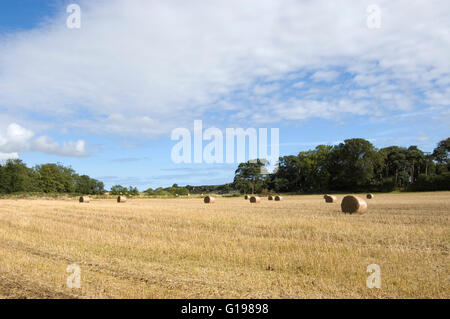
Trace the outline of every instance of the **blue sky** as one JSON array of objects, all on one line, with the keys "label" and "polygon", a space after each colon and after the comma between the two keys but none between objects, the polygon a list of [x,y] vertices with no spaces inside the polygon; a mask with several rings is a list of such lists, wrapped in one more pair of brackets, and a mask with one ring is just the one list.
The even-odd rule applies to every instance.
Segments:
[{"label": "blue sky", "polygon": [[[178,142],[171,140],[171,132],[178,127],[193,130],[194,120],[202,120],[204,128],[216,127],[225,132],[225,128],[279,128],[280,136],[279,145],[280,155],[295,154],[322,144],[336,144],[348,138],[365,137],[377,147],[418,145],[424,151],[432,151],[438,141],[449,136],[450,118],[450,6],[447,1],[411,3],[407,1],[378,1],[380,28],[369,28],[366,21],[372,13],[366,9],[374,1],[346,1],[338,3],[326,1],[273,0],[162,2],[138,0],[52,1],[17,0],[0,2],[0,159],[21,158],[30,166],[46,162],[58,162],[71,166],[79,172],[103,180],[108,187],[116,184],[133,185],[142,190],[156,186],[213,184],[231,182],[237,164],[175,164],[171,158],[171,149]],[[81,7],[81,29],[67,29],[67,5],[73,2]]]}]

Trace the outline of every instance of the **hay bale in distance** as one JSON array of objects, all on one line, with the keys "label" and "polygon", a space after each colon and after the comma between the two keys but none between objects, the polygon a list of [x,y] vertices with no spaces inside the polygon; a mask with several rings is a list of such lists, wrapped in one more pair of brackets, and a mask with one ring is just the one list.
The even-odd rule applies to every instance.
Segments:
[{"label": "hay bale in distance", "polygon": [[119,203],[123,203],[127,201],[127,198],[124,196],[118,196],[117,201]]},{"label": "hay bale in distance", "polygon": [[282,196],[277,195],[274,197],[275,201],[281,201],[283,199]]},{"label": "hay bale in distance", "polygon": [[204,203],[215,203],[215,198],[211,196],[206,196],[204,199]]},{"label": "hay bale in distance", "polygon": [[261,198],[257,196],[251,196],[250,199],[250,203],[259,203],[261,200]]},{"label": "hay bale in distance", "polygon": [[90,200],[89,196],[82,196],[79,198],[79,202],[82,203],[89,203],[90,201]]},{"label": "hay bale in distance", "polygon": [[271,195],[269,195],[268,198],[268,200],[272,200],[275,198]]},{"label": "hay bale in distance", "polygon": [[364,214],[367,210],[367,204],[365,200],[361,198],[356,196],[349,195],[344,197],[341,203],[341,206],[342,212],[352,214],[356,213],[360,214]]},{"label": "hay bale in distance", "polygon": [[246,194],[244,197],[245,200],[248,200],[249,198],[248,194],[247,196]]},{"label": "hay bale in distance", "polygon": [[366,198],[369,199],[373,199],[374,197],[374,195],[370,193],[366,195]]},{"label": "hay bale in distance", "polygon": [[328,203],[332,203],[337,202],[337,197],[332,195],[328,195],[328,194],[324,196],[325,202]]}]

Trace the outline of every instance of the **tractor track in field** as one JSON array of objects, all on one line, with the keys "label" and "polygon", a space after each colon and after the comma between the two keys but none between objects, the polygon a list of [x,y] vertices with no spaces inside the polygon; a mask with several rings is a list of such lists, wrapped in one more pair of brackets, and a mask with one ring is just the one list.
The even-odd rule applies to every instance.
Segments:
[{"label": "tractor track in field", "polygon": [[[156,285],[163,286],[169,289],[179,288],[183,284],[181,283],[194,284],[193,283],[202,285],[206,287],[210,287],[212,282],[205,280],[178,278],[170,279],[160,278],[156,279],[145,277],[140,274],[116,268],[106,264],[102,264],[86,261],[75,260],[67,257],[35,248],[20,242],[8,240],[2,240],[0,243],[0,247],[2,246],[6,248],[20,251],[43,258],[66,263],[67,265],[72,264],[78,264],[83,270],[86,266],[90,272],[91,271],[107,275],[124,280],[143,283],[151,285]],[[216,282],[215,284],[218,289],[224,284]]]},{"label": "tractor track in field", "polygon": [[50,298],[55,299],[77,299],[79,296],[56,290],[55,289],[35,280],[31,280],[11,273],[0,270],[0,295],[2,298],[15,299],[46,299]]}]

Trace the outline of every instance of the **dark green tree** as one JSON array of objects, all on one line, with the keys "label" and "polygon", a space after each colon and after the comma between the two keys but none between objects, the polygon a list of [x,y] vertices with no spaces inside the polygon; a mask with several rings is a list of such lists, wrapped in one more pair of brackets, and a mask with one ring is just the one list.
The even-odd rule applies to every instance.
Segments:
[{"label": "dark green tree", "polygon": [[4,193],[8,194],[12,193],[21,192],[34,191],[36,186],[34,178],[35,178],[34,172],[30,169],[19,159],[12,160],[8,160],[4,165],[0,165],[0,193]]},{"label": "dark green tree", "polygon": [[74,175],[75,188],[75,192],[81,194],[96,195],[105,193],[104,185],[103,182],[101,182],[95,179],[93,179],[86,175],[78,176],[79,175]]},{"label": "dark green tree", "polygon": [[128,195],[135,196],[139,194],[139,192],[137,188],[135,187],[129,186],[127,193]]},{"label": "dark green tree", "polygon": [[110,192],[111,195],[127,195],[128,193],[128,188],[121,185],[115,185],[111,187]]},{"label": "dark green tree", "polygon": [[378,171],[383,165],[383,158],[369,141],[359,138],[354,139],[349,139],[334,147],[330,154],[330,158],[329,169],[331,177],[331,188],[333,189],[361,191],[368,189],[373,185],[377,185],[379,181]]},{"label": "dark green tree", "polygon": [[410,175],[409,181],[410,183],[414,183],[421,172],[422,171],[420,170],[425,168],[425,154],[415,146],[410,146],[407,151],[407,152],[406,156],[409,163],[409,170],[410,168],[409,177]]},{"label": "dark green tree", "polygon": [[449,157],[450,147],[450,138],[447,138],[447,139],[440,141],[437,146],[434,150],[433,152],[433,156],[437,163],[436,168],[436,173],[441,174],[445,173],[450,171],[450,161]]},{"label": "dark green tree", "polygon": [[407,171],[409,166],[408,157],[408,151],[406,148],[395,146],[391,146],[386,148],[381,149],[380,152],[385,159],[384,171],[383,176],[386,178],[393,177],[393,180],[396,187],[400,187],[406,184],[409,179]]},{"label": "dark green tree", "polygon": [[240,189],[242,193],[252,193],[259,192],[263,189],[264,181],[267,175],[264,170],[266,163],[264,160],[256,159],[258,160],[247,161],[249,162],[239,164],[239,165],[235,173],[234,183],[238,189]]},{"label": "dark green tree", "polygon": [[45,164],[34,167],[36,172],[37,172],[39,180],[39,187],[42,192],[49,193],[72,193],[75,191],[74,174],[75,173],[73,169],[66,167],[60,164]]}]

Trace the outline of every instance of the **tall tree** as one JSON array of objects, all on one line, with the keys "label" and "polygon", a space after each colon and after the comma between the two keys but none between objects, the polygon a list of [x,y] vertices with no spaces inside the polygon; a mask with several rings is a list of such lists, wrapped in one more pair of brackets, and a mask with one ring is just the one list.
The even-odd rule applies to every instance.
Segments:
[{"label": "tall tree", "polygon": [[450,161],[449,157],[450,147],[450,138],[447,138],[447,139],[440,141],[437,146],[434,150],[433,152],[433,156],[438,164],[436,167],[436,169],[438,173],[442,173],[450,171]]},{"label": "tall tree", "polygon": [[240,164],[235,172],[234,184],[243,192],[249,192],[253,193],[258,190],[262,189],[266,175],[263,168],[265,165],[263,161],[259,159]]},{"label": "tall tree", "polygon": [[409,164],[407,154],[408,152],[406,148],[395,146],[391,146],[386,148],[381,149],[380,152],[384,154],[385,158],[385,171],[384,176],[387,177],[393,176],[394,180],[395,186],[401,186],[406,183],[409,178],[407,173],[407,169]]},{"label": "tall tree", "polygon": [[86,175],[78,176],[80,175],[74,175],[75,188],[75,192],[81,194],[85,194],[94,195],[103,194],[105,193],[104,186],[103,182],[93,179]]},{"label": "tall tree", "polygon": [[382,165],[383,158],[369,141],[359,138],[354,139],[349,139],[334,147],[330,155],[330,168],[332,188],[350,190],[363,190],[372,185],[377,184],[377,171]]},{"label": "tall tree", "polygon": [[291,155],[287,156],[280,157],[278,164],[278,168],[276,172],[272,177],[272,182],[274,189],[278,192],[286,192],[299,191],[301,186],[301,165],[300,160],[298,156]]},{"label": "tall tree", "polygon": [[410,146],[407,151],[407,158],[409,162],[410,172],[410,182],[413,183],[415,182],[418,176],[421,172],[420,169],[426,165],[424,165],[425,159],[425,154],[415,146]]},{"label": "tall tree", "polygon": [[5,165],[0,167],[0,193],[10,193],[32,191],[33,185],[33,171],[28,168],[20,159],[15,159],[6,161]]},{"label": "tall tree", "polygon": [[73,169],[64,166],[60,164],[45,164],[34,167],[39,176],[39,186],[42,192],[49,193],[71,193],[75,191],[75,187],[73,175],[75,173]]}]

